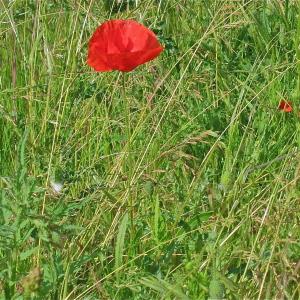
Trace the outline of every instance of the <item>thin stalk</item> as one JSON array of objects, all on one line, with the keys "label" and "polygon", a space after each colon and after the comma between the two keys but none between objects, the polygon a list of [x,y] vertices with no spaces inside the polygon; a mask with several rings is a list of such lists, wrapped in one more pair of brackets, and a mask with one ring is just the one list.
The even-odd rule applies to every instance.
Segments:
[{"label": "thin stalk", "polygon": [[125,101],[126,113],[125,111],[126,117],[126,134],[127,140],[126,153],[127,151],[126,159],[124,163],[124,169],[126,173],[127,180],[128,198],[128,207],[130,208],[131,222],[131,227],[132,231],[130,232],[133,232],[133,223],[134,215],[133,200],[131,188],[131,182],[133,165],[131,149],[131,115],[130,111],[131,105],[130,97],[126,98],[126,74],[124,71],[122,74],[122,96],[124,103]]},{"label": "thin stalk", "polygon": [[296,59],[297,67],[297,81],[296,94],[298,98],[300,94],[300,11],[299,13],[300,8],[298,7],[297,27],[297,28],[295,40]]}]

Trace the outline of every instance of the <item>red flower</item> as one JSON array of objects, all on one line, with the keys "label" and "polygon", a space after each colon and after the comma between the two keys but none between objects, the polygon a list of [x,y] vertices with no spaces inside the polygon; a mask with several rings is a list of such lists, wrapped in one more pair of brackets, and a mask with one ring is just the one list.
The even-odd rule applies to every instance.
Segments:
[{"label": "red flower", "polygon": [[292,112],[293,108],[292,107],[292,103],[289,101],[281,100],[279,105],[278,108],[279,110],[283,110],[285,112]]},{"label": "red flower", "polygon": [[97,28],[89,42],[88,58],[87,63],[97,71],[101,72],[114,70],[118,70],[126,72],[133,70],[138,66],[154,59],[163,51],[163,48],[158,41],[154,33],[144,26],[132,20],[111,20],[104,23]]}]

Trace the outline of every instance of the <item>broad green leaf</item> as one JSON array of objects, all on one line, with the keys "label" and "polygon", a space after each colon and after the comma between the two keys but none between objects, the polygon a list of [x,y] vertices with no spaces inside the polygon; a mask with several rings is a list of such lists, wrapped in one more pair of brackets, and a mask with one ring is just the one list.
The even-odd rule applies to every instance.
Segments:
[{"label": "broad green leaf", "polygon": [[128,213],[126,213],[123,218],[120,224],[117,237],[115,249],[115,270],[116,270],[122,265],[123,261],[124,244],[126,231],[128,222]]}]

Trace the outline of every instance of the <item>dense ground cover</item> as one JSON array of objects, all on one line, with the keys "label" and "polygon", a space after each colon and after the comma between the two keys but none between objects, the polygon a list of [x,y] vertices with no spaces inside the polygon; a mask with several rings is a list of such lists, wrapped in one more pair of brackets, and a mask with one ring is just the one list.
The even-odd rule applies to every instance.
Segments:
[{"label": "dense ground cover", "polygon": [[[298,2],[290,0],[163,0],[105,1],[82,0],[46,1],[0,1],[0,249],[0,299],[296,299],[300,297],[299,279],[300,259],[299,226],[300,173],[299,150],[300,49],[300,22]],[[153,29],[166,50],[155,60],[122,77],[120,72],[96,73],[86,65],[87,43],[95,28],[109,18],[135,19]],[[288,113],[277,109],[281,98],[292,102],[293,111]]]}]

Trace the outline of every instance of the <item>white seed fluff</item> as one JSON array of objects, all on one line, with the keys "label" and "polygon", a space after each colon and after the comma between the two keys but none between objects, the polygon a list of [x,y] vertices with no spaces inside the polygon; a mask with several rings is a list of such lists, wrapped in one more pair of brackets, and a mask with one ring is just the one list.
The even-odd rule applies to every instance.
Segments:
[{"label": "white seed fluff", "polygon": [[52,189],[55,193],[59,193],[61,192],[63,188],[63,184],[59,182],[52,182],[51,180],[50,184]]}]

